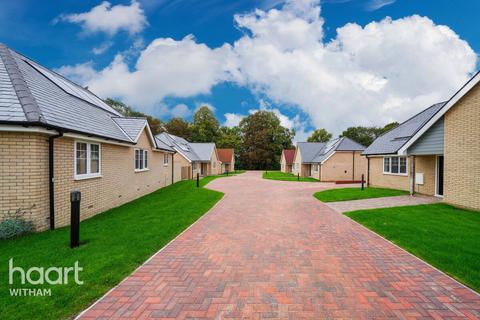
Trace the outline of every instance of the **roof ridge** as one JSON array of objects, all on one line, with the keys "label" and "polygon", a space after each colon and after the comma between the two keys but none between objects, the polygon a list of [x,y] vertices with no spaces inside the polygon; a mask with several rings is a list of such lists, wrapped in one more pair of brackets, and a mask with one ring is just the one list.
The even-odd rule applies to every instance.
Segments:
[{"label": "roof ridge", "polygon": [[15,92],[24,112],[27,121],[32,122],[46,122],[37,103],[32,94],[26,82],[23,77],[19,68],[8,47],[1,43],[0,44],[0,59],[2,59],[4,63],[7,74],[8,74]]}]

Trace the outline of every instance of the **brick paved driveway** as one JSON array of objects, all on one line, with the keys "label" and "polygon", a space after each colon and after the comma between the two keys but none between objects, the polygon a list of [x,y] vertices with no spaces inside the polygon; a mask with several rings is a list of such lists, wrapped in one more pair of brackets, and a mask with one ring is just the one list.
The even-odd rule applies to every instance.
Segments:
[{"label": "brick paved driveway", "polygon": [[344,212],[358,210],[380,208],[394,207],[436,203],[440,202],[440,199],[433,197],[429,196],[417,195],[413,196],[407,195],[398,196],[366,199],[359,200],[345,201],[334,202],[324,203],[328,206],[340,212]]},{"label": "brick paved driveway", "polygon": [[316,319],[335,318],[352,319],[371,318],[480,318],[480,296],[313,198],[313,192],[330,185],[262,180],[258,172],[248,172],[238,176],[214,180],[208,187],[226,192],[224,199],[206,216],[155,256],[82,315],[82,319],[101,318],[208,318],[212,319],[237,318],[251,319],[270,318]]}]

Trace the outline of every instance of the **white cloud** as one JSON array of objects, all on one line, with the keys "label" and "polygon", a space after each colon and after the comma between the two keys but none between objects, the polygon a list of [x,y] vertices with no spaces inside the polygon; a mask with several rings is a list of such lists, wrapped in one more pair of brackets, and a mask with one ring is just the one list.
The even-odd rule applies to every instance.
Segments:
[{"label": "white cloud", "polygon": [[120,31],[125,31],[132,35],[142,31],[148,23],[143,10],[138,2],[134,0],[128,5],[121,5],[121,4],[112,6],[107,0],[97,6],[93,7],[90,11],[81,13],[64,14],[55,19],[55,22],[62,21],[73,23],[80,24],[85,33],[95,33],[102,32],[112,36]]},{"label": "white cloud", "polygon": [[[335,135],[351,125],[381,125],[394,120],[401,121],[432,104],[447,98],[461,86],[476,68],[477,56],[469,45],[447,26],[437,25],[428,18],[415,15],[395,20],[388,18],[362,26],[352,23],[337,29],[337,36],[327,43],[323,38],[323,21],[318,0],[290,0],[281,9],[261,10],[235,16],[236,25],[245,33],[235,43],[212,48],[198,42],[191,36],[178,40],[160,38],[153,41],[142,51],[133,68],[129,68],[122,55],[118,55],[107,68],[93,73],[87,68],[77,68],[83,79],[90,77],[87,82],[94,91],[102,96],[114,96],[140,108],[148,108],[160,105],[165,97],[191,97],[200,94],[208,94],[214,85],[228,81],[247,87],[256,93],[267,96],[274,104],[291,105],[306,113],[315,127],[325,128]],[[233,123],[239,118],[230,113],[228,123]]]},{"label": "white cloud", "polygon": [[238,126],[240,122],[245,116],[245,115],[234,113],[225,113],[224,116],[226,119],[223,125],[229,127],[233,127]]},{"label": "white cloud", "polygon": [[396,0],[369,0],[371,1],[367,2],[366,7],[365,5],[366,10],[370,11],[374,11],[379,9],[385,6],[392,4],[396,2]]},{"label": "white cloud", "polygon": [[98,46],[93,48],[92,51],[92,53],[96,55],[100,55],[106,52],[113,44],[113,42],[111,41],[106,41],[104,42]]},{"label": "white cloud", "polygon": [[195,111],[196,111],[200,108],[204,106],[205,106],[211,110],[213,112],[217,111],[216,110],[216,109],[212,104],[205,102],[199,102],[201,103],[196,103],[196,106]]},{"label": "white cloud", "polygon": [[153,41],[142,51],[133,69],[129,69],[123,55],[117,55],[111,64],[99,72],[88,81],[93,90],[103,97],[111,96],[118,97],[130,104],[143,108],[147,108],[162,102],[164,98],[169,96],[182,97],[188,97],[203,93],[208,95],[212,86],[229,78],[227,72],[230,47],[226,45],[215,49],[210,49],[206,45],[196,43],[192,36],[188,36],[179,41],[168,38],[160,38]]},{"label": "white cloud", "polygon": [[90,80],[98,75],[96,70],[93,68],[93,64],[92,60],[87,62],[70,66],[63,66],[55,70],[55,71],[69,79],[74,82],[81,85],[87,85]]},{"label": "white cloud", "polygon": [[192,112],[188,106],[184,104],[177,104],[177,105],[173,107],[170,111],[171,116],[174,117],[186,118],[192,114]]}]

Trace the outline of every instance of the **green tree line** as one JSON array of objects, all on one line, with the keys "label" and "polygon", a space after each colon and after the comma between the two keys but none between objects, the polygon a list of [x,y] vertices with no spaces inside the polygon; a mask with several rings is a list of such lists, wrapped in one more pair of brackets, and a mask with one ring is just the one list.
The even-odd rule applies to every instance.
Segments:
[{"label": "green tree line", "polygon": [[[282,126],[278,117],[272,112],[261,110],[251,114],[242,119],[238,126],[231,127],[221,126],[211,109],[206,106],[202,106],[194,113],[192,121],[189,122],[182,118],[175,117],[166,122],[152,116],[142,113],[119,101],[110,98],[105,101],[115,109],[127,117],[146,117],[154,135],[162,132],[166,132],[186,139],[191,142],[214,142],[218,148],[233,148],[236,156],[236,167],[240,169],[267,170],[279,169],[282,149],[294,148],[292,141],[296,132]],[[376,137],[395,127],[399,123],[390,123],[383,127],[350,127],[343,131],[340,136],[348,137],[366,146],[370,145]],[[333,135],[326,130],[322,128],[313,131],[307,142],[325,142],[330,140]]]}]

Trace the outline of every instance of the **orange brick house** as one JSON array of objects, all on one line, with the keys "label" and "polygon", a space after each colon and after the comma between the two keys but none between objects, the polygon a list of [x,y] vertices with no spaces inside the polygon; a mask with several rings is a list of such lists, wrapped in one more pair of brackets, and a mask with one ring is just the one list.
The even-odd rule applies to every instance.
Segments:
[{"label": "orange brick house", "polygon": [[85,219],[149,193],[172,183],[174,174],[173,159],[175,151],[161,142],[154,139],[146,119],[125,117],[109,106],[91,92],[5,46],[0,44],[0,219],[11,212],[21,212],[27,220],[32,221],[37,231],[69,225],[70,217],[70,191],[78,190],[82,191],[81,220]]},{"label": "orange brick house", "polygon": [[219,148],[218,151],[219,160],[221,163],[221,173],[230,172],[236,171],[235,170],[235,158],[234,149],[232,148]]},{"label": "orange brick house", "polygon": [[290,173],[291,173],[295,155],[295,149],[283,149],[282,152],[280,162],[281,168],[281,172]]},{"label": "orange brick house", "polygon": [[407,190],[412,194],[417,193],[436,196],[442,198],[445,202],[458,206],[480,211],[480,72],[476,74],[448,100],[434,105],[424,110],[378,138],[363,152],[367,157],[367,178],[369,185]]},{"label": "orange brick house", "polygon": [[364,146],[346,137],[341,137],[325,143],[313,142],[299,142],[295,150],[292,171],[295,175],[299,174],[303,177],[312,177],[324,182],[354,182],[361,181],[362,174],[365,174],[366,159],[362,154]]}]

